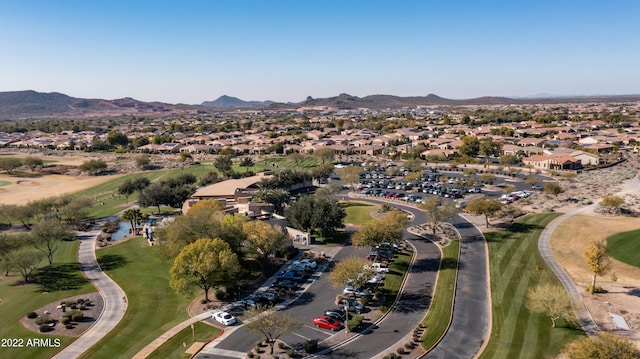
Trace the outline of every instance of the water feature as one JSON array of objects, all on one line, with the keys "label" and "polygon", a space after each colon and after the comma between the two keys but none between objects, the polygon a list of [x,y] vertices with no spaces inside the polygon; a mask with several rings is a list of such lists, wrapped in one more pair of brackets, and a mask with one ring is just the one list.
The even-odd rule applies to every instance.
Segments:
[{"label": "water feature", "polygon": [[113,233],[112,232],[111,240],[113,241],[121,239],[125,237],[130,234],[129,232],[131,228],[131,223],[127,221],[122,221],[120,222],[119,223],[119,227],[117,231]]}]

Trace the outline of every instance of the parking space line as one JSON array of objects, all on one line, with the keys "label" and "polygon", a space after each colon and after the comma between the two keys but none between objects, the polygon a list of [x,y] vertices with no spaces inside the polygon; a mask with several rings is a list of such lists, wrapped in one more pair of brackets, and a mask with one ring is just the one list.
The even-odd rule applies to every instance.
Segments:
[{"label": "parking space line", "polygon": [[328,336],[331,336],[331,334],[327,333],[325,330],[314,327],[316,326],[304,325],[304,327],[310,328],[314,330],[322,333]]},{"label": "parking space line", "polygon": [[308,341],[311,340],[311,339],[307,337],[302,335],[295,332],[290,333],[294,335],[295,335],[304,339]]}]

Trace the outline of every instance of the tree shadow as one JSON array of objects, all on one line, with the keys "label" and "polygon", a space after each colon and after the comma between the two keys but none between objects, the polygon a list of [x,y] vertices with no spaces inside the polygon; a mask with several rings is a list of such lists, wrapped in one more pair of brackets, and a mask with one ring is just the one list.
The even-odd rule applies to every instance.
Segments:
[{"label": "tree shadow", "polygon": [[429,308],[432,298],[430,295],[426,295],[423,293],[403,293],[400,298],[393,310],[396,312],[403,313],[408,314],[406,313],[425,312]]},{"label": "tree shadow", "polygon": [[434,272],[438,270],[440,265],[440,258],[423,258],[415,261],[412,267],[411,271],[415,273]]},{"label": "tree shadow", "polygon": [[638,288],[632,288],[634,289],[630,289],[627,293],[628,295],[640,297],[640,289]]},{"label": "tree shadow", "polygon": [[38,270],[34,277],[39,287],[38,292],[48,292],[79,289],[84,284],[88,283],[88,280],[83,276],[79,270],[79,263],[67,263],[63,264],[55,264],[49,265]]},{"label": "tree shadow", "polygon": [[284,311],[297,306],[301,306],[306,305],[310,303],[314,300],[315,296],[313,293],[307,291],[303,293],[292,302],[284,308],[282,310]]},{"label": "tree shadow", "polygon": [[101,257],[97,259],[99,266],[103,269],[101,270],[107,271],[119,268],[125,265],[130,262],[127,258],[121,255],[113,254],[108,254]]}]

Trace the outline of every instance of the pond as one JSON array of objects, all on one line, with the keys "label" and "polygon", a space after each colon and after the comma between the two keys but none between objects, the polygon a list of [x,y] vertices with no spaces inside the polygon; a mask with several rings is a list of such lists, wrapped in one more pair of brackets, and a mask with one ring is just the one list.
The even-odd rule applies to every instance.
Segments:
[{"label": "pond", "polygon": [[113,241],[121,239],[129,235],[129,232],[131,228],[131,223],[127,221],[123,221],[119,222],[119,227],[117,231],[113,233],[112,232],[111,240]]}]

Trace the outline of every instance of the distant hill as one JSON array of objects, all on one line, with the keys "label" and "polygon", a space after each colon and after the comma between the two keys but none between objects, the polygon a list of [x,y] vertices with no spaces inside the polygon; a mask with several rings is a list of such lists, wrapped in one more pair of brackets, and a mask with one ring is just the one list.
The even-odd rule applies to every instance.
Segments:
[{"label": "distant hill", "polygon": [[401,108],[405,107],[412,108],[419,106],[454,106],[477,105],[497,105],[520,104],[571,103],[604,102],[613,102],[640,101],[640,95],[618,96],[597,96],[575,97],[529,98],[485,97],[457,100],[444,98],[433,94],[425,96],[403,97],[388,95],[370,95],[361,98],[344,93],[334,97],[315,99],[309,96],[303,102],[285,104],[277,103],[270,105],[269,108],[314,108],[341,109],[354,109],[365,108],[372,109]]},{"label": "distant hill", "polygon": [[390,95],[369,95],[361,98],[344,93],[333,97],[315,99],[309,96],[303,101],[296,103],[278,103],[271,101],[247,101],[224,95],[213,101],[206,101],[200,105],[178,104],[139,101],[128,97],[113,100],[76,98],[60,93],[43,93],[30,90],[26,91],[0,92],[0,119],[15,119],[56,117],[61,118],[101,116],[142,115],[165,115],[240,109],[250,109],[293,110],[302,108],[335,110],[344,109],[372,109],[428,107],[433,106],[496,105],[521,104],[551,104],[601,102],[640,102],[640,95],[530,98],[484,97],[460,100],[448,99],[432,94],[425,96],[402,97]]},{"label": "distant hill", "polygon": [[28,90],[26,91],[0,92],[0,119],[11,119],[45,117],[74,117],[103,115],[108,116],[144,114],[158,114],[169,113],[177,110],[179,106],[155,102],[144,102],[129,98],[125,98],[113,100],[75,98],[61,93],[44,93]]},{"label": "distant hill", "polygon": [[224,95],[213,101],[206,101],[201,104],[201,106],[209,107],[214,108],[264,108],[275,102],[271,101],[245,101],[238,98]]}]

